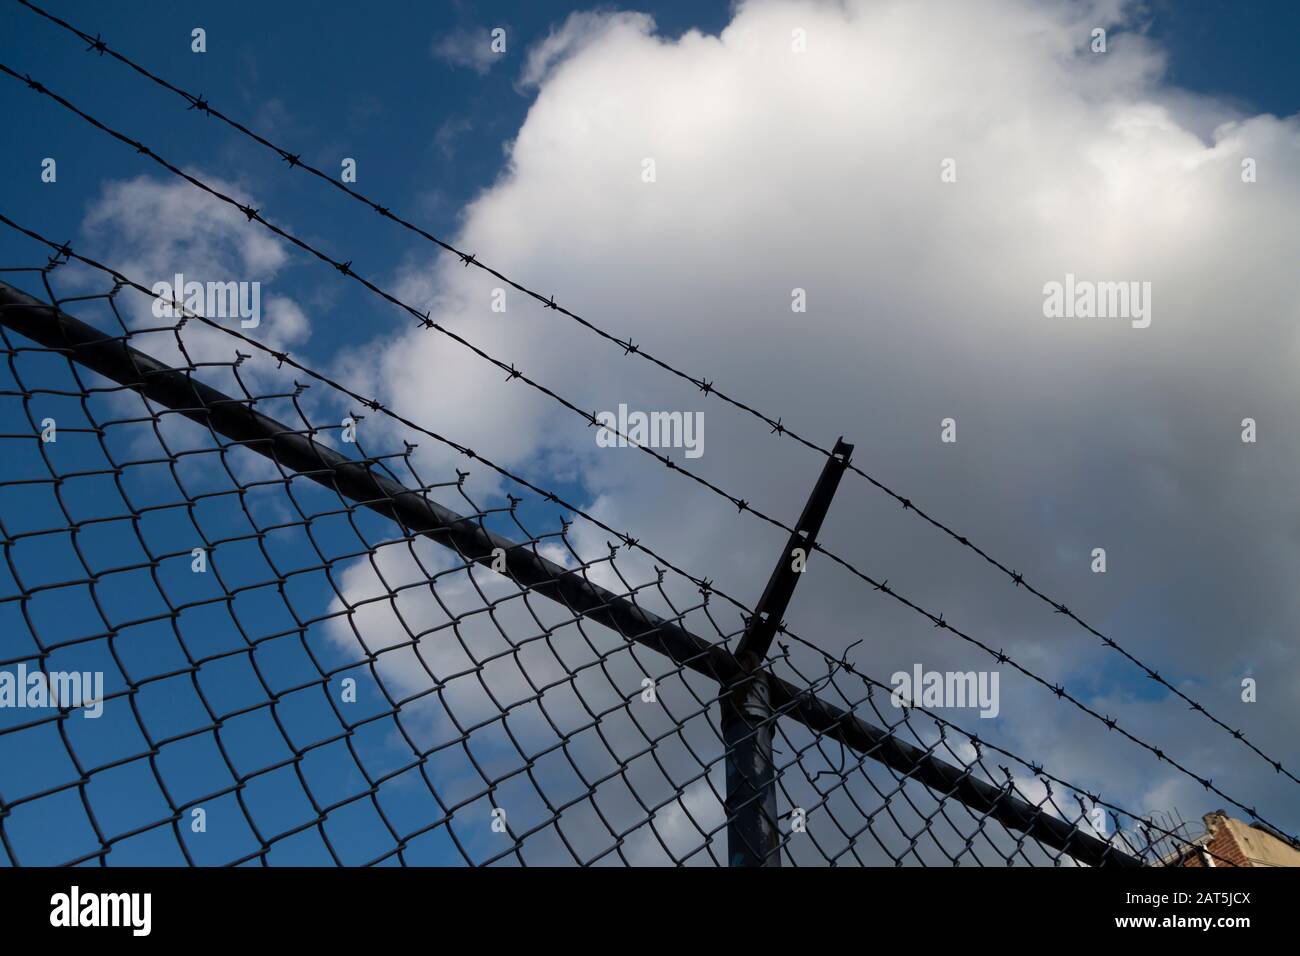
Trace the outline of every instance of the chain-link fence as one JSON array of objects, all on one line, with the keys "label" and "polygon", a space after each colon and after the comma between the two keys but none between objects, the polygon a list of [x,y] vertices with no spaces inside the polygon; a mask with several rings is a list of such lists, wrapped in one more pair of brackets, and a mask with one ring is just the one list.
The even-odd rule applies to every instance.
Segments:
[{"label": "chain-link fence", "polygon": [[887,688],[782,627],[764,660],[743,665],[734,652],[756,617],[717,597],[705,581],[655,561],[554,494],[522,480],[483,500],[468,491],[465,472],[427,476],[417,446],[431,437],[478,461],[477,456],[232,329],[186,312],[171,314],[131,281],[63,249],[42,266],[7,270],[0,291],[0,536],[0,672],[11,675],[0,712],[0,842],[6,864],[227,864],[1150,865],[1164,860],[1179,838],[917,707],[894,707]]}]

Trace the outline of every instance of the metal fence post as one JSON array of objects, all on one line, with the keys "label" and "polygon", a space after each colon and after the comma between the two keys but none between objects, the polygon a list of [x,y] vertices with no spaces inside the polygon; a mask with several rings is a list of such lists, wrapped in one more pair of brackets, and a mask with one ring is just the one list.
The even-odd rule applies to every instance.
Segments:
[{"label": "metal fence post", "polygon": [[780,867],[780,846],[773,753],[773,724],[770,683],[762,666],[789,603],[853,448],[840,439],[829,457],[739,643],[736,656],[746,676],[723,691],[721,705],[721,729],[726,751],[725,771],[726,785],[725,808],[728,825],[728,863],[734,867]]},{"label": "metal fence post", "polygon": [[726,751],[726,796],[724,805],[728,823],[728,866],[780,866],[773,744],[773,730],[770,691],[765,673],[757,671],[723,694],[721,725]]}]

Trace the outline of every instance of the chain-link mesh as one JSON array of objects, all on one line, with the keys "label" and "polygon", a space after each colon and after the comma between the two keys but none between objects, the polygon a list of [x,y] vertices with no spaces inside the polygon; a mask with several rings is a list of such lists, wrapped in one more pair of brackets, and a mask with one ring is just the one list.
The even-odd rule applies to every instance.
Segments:
[{"label": "chain-link mesh", "polygon": [[[213,323],[154,316],[152,301],[119,276],[109,292],[103,272],[76,272],[67,251],[40,268],[4,270],[0,317],[4,359],[0,382],[0,671],[13,675],[9,705],[0,707],[0,839],[6,864],[727,864],[729,827],[746,802],[727,799],[729,752],[719,727],[722,698],[760,679],[770,690],[771,714],[754,720],[754,735],[771,735],[778,838],[772,850],[784,865],[858,864],[936,865],[1154,864],[1166,856],[1173,836],[918,708],[893,707],[887,688],[787,631],[758,675],[745,674],[728,648],[744,633],[747,617],[694,580],[658,566],[557,508],[555,495],[470,494],[464,471],[429,481],[414,436],[390,419],[365,418],[340,388],[306,388],[273,349],[241,354]],[[68,700],[69,674],[94,687],[97,699]],[[65,697],[30,707],[24,694],[41,685]],[[70,271],[66,283],[90,294],[57,296],[52,283]]]}]

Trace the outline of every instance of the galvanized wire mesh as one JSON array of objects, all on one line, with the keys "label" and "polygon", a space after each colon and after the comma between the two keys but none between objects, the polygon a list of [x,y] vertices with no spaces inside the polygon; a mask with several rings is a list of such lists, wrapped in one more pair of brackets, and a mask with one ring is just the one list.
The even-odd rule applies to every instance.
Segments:
[{"label": "galvanized wire mesh", "polygon": [[[747,620],[694,579],[663,568],[556,509],[554,496],[471,495],[463,471],[429,481],[410,433],[366,419],[345,391],[305,387],[272,351],[243,355],[212,324],[151,316],[147,297],[99,272],[68,276],[68,287],[90,294],[58,296],[52,284],[71,268],[65,253],[41,267],[3,271],[40,304],[9,291],[0,301],[0,536],[0,671],[104,674],[99,718],[80,706],[0,707],[0,844],[6,864],[727,864],[726,747],[719,729],[720,698],[748,680],[729,651]],[[771,683],[774,711],[755,731],[774,730],[780,860],[783,864],[1042,865],[1160,863],[1173,836],[920,709],[893,707],[886,688],[787,631],[760,676]],[[99,330],[98,345],[67,333],[76,321]]]}]

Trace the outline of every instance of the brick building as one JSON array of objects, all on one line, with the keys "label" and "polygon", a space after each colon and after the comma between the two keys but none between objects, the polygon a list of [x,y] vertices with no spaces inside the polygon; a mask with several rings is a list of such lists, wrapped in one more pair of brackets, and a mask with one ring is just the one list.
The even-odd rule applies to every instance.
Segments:
[{"label": "brick building", "polygon": [[1260,825],[1252,825],[1228,816],[1223,809],[1203,816],[1206,832],[1190,841],[1195,847],[1184,847],[1166,861],[1170,865],[1189,867],[1258,866],[1300,867],[1300,850]]}]

